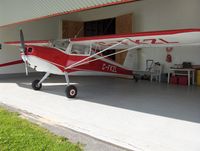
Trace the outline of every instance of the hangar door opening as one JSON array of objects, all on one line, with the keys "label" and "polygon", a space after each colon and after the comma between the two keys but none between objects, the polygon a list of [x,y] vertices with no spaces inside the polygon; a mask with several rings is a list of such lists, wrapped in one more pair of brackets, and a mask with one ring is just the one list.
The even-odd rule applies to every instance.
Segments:
[{"label": "hangar door opening", "polygon": [[[84,35],[85,37],[92,36],[109,35],[115,34],[116,33],[115,30],[115,18],[110,18],[108,19],[99,20],[93,21],[89,21],[84,23]],[[108,50],[104,52],[103,53],[104,57],[105,56],[116,52],[115,51],[114,49],[109,49],[111,50]],[[115,55],[111,55],[113,56],[109,56],[109,58],[115,61]]]},{"label": "hangar door opening", "polygon": [[[99,20],[85,21],[87,22],[71,21],[63,20],[62,23],[62,38],[69,38],[80,37],[97,36],[104,35],[121,34],[132,33],[133,23],[133,19],[132,21],[133,16],[132,12],[131,14],[126,14],[124,15],[111,18],[103,19]],[[123,64],[125,60],[127,52],[124,52],[111,57],[111,59],[115,60],[118,63]],[[111,51],[106,51],[104,55],[107,55],[116,51],[117,50],[109,50]]]}]

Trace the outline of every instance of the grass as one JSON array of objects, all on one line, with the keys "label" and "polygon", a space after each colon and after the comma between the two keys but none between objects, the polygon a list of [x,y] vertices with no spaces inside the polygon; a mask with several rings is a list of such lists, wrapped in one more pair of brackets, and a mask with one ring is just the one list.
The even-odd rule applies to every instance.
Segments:
[{"label": "grass", "polygon": [[0,151],[82,151],[82,150],[78,144],[73,144],[71,143],[65,138],[57,136],[54,135],[47,130],[40,127],[35,124],[31,123],[25,119],[21,119],[17,113],[9,112],[6,110],[0,107]]}]

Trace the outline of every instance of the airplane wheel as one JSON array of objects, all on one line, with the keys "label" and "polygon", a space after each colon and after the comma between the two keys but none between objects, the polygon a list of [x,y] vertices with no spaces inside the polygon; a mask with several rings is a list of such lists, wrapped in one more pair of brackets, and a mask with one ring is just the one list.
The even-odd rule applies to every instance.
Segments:
[{"label": "airplane wheel", "polygon": [[35,90],[40,90],[42,87],[42,83],[38,85],[38,84],[40,80],[34,80],[32,83],[32,88]]},{"label": "airplane wheel", "polygon": [[66,91],[64,92],[66,92],[66,96],[69,98],[75,98],[77,94],[77,88],[75,86],[71,85],[70,85],[66,87]]},{"label": "airplane wheel", "polygon": [[134,79],[137,84],[138,81],[138,77],[134,76]]}]

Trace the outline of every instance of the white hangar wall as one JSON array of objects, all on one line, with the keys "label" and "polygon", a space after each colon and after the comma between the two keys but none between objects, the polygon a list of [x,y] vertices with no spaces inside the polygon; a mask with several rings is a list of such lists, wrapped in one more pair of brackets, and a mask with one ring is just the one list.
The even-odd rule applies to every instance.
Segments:
[{"label": "white hangar wall", "polygon": [[[0,42],[5,41],[18,41],[19,39],[19,30],[20,28],[23,29],[25,40],[37,40],[54,39],[58,39],[58,35],[59,25],[58,19],[54,18],[48,18],[50,19],[45,19],[33,22],[28,22],[23,24],[0,28]],[[20,53],[16,46],[7,46],[3,45],[2,49],[0,51],[0,64],[2,64],[20,59]],[[19,64],[17,65],[2,67],[0,67],[0,74],[19,73],[25,73],[24,64]]]},{"label": "white hangar wall", "polygon": [[[26,40],[45,39],[55,39],[60,38],[61,33],[60,30],[60,23],[62,19],[69,20],[85,21],[96,20],[105,18],[109,18],[119,16],[128,13],[133,13],[133,31],[136,32],[148,31],[157,30],[178,29],[185,28],[200,28],[200,22],[199,18],[200,10],[200,0],[167,0],[145,0],[142,1],[107,7],[85,11],[77,13],[70,14],[63,16],[50,18],[32,22],[25,23],[20,25],[16,25],[5,27],[0,29],[0,41],[11,41],[19,39],[19,34],[18,29],[21,28],[24,30]],[[195,47],[175,47],[172,53],[173,59],[172,64],[178,63],[182,63],[184,61],[190,61],[194,64],[200,64],[200,47],[199,46]],[[145,59],[152,59],[160,62],[165,65],[165,72],[170,65],[165,62],[166,53],[165,48],[153,48],[149,49],[142,49],[139,53],[139,70],[145,70]],[[14,48],[8,47],[4,47],[0,52],[0,64],[10,61],[14,60],[19,59],[19,52]],[[12,67],[0,68],[0,74],[11,73],[19,73],[24,72],[24,65],[18,65]]]}]

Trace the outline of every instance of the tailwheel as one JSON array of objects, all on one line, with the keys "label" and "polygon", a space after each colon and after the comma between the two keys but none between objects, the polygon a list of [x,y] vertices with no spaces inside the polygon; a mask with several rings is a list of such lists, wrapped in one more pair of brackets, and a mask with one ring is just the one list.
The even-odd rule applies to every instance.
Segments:
[{"label": "tailwheel", "polygon": [[70,98],[75,98],[77,94],[77,88],[73,85],[69,85],[68,87],[67,85],[65,92],[67,97]]},{"label": "tailwheel", "polygon": [[133,78],[135,81],[137,83],[139,79],[138,77],[134,75]]},{"label": "tailwheel", "polygon": [[42,83],[38,84],[40,81],[41,80],[34,80],[32,83],[32,88],[35,90],[40,90],[42,87]]}]

